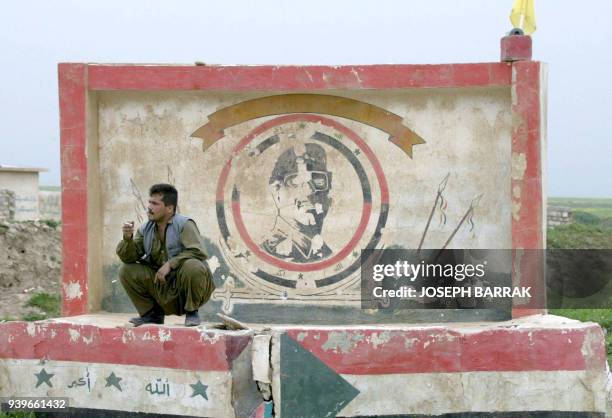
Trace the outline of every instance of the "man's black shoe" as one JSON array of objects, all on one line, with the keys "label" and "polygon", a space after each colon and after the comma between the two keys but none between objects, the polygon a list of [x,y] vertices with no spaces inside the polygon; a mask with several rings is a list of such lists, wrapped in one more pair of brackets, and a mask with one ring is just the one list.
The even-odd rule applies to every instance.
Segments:
[{"label": "man's black shoe", "polygon": [[146,324],[164,324],[164,315],[159,307],[155,307],[143,315],[138,317],[131,318],[129,321],[130,323],[134,324],[135,327]]},{"label": "man's black shoe", "polygon": [[198,312],[197,310],[190,312],[186,312],[185,322],[185,326],[196,326],[200,325],[201,321],[199,317]]}]

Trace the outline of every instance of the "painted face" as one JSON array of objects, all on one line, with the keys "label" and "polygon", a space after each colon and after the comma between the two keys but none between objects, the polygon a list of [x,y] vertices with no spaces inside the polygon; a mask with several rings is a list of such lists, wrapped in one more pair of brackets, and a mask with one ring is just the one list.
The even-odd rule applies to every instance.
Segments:
[{"label": "painted face", "polygon": [[148,212],[147,210],[148,219],[152,221],[158,222],[162,220],[167,216],[173,214],[173,206],[166,206],[163,201],[163,194],[154,194],[149,197],[148,204]]},{"label": "painted face", "polygon": [[271,185],[274,197],[281,216],[287,221],[299,228],[300,232],[311,237],[321,233],[324,220],[331,205],[331,200],[328,195],[331,187],[331,173],[325,170],[314,170],[307,154],[295,158],[295,170],[283,176],[282,180],[278,179]]}]

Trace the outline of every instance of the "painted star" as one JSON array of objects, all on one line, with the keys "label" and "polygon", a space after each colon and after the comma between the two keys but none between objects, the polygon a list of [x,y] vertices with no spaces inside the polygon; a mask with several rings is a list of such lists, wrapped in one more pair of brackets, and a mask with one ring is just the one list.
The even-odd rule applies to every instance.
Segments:
[{"label": "painted star", "polygon": [[37,383],[35,388],[38,388],[42,383],[46,383],[49,387],[53,387],[50,381],[51,377],[55,375],[47,373],[45,369],[43,368],[40,372],[36,374],[37,373],[33,374],[37,377]]},{"label": "painted star", "polygon": [[106,379],[106,383],[105,387],[114,386],[119,390],[122,391],[119,381],[123,379],[119,377],[117,377],[114,373],[113,371],[109,376],[104,379]]},{"label": "painted star", "polygon": [[201,395],[204,399],[208,400],[207,394],[206,391],[208,387],[209,386],[203,385],[199,379],[196,384],[190,384],[191,387],[193,391],[191,397],[196,397],[194,396]]}]

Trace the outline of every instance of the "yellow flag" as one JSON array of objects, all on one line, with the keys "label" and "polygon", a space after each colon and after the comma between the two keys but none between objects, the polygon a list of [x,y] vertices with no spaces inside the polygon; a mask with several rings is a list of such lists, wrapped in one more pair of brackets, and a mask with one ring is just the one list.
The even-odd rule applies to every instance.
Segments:
[{"label": "yellow flag", "polygon": [[514,27],[523,29],[524,33],[528,35],[532,34],[536,29],[536,20],[534,6],[534,0],[515,0],[510,16],[510,20]]}]

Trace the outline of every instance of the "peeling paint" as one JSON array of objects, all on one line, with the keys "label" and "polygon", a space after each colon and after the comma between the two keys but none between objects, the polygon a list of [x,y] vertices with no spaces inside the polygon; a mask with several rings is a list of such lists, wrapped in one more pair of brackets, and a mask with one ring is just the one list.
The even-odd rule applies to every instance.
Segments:
[{"label": "peeling paint", "polygon": [[590,332],[586,331],[584,335],[584,339],[581,347],[581,351],[582,355],[586,358],[591,358],[594,356],[593,349],[593,343],[598,343],[596,335],[594,332]]},{"label": "peeling paint", "polygon": [[353,68],[352,67],[351,72],[355,77],[360,86],[361,84],[362,86],[362,81],[360,77],[358,72]]},{"label": "peeling paint", "polygon": [[333,331],[329,333],[327,341],[322,345],[322,349],[325,351],[331,350],[337,353],[339,351],[342,353],[346,353],[353,349],[357,344],[359,342],[364,340],[364,335],[359,333],[351,333],[344,331]]},{"label": "peeling paint", "polygon": [[128,329],[125,329],[122,334],[122,335],[121,339],[124,344],[126,344],[131,341],[135,340],[135,336],[132,330]]},{"label": "peeling paint", "polygon": [[310,81],[310,82],[314,84],[314,80],[312,76],[308,70],[305,70],[305,72],[308,77]]},{"label": "peeling paint", "polygon": [[93,332],[88,338],[84,336],[82,336],[82,341],[87,345],[91,345],[93,343],[94,337]]},{"label": "peeling paint", "polygon": [[209,332],[211,331],[202,330],[200,333],[200,342],[202,342],[215,343],[219,341],[220,335],[219,333]]},{"label": "peeling paint", "polygon": [[391,338],[391,333],[388,331],[382,331],[384,332],[376,333],[372,333],[372,335],[368,339],[374,349],[378,348],[378,346],[387,343]]},{"label": "peeling paint", "polygon": [[36,333],[36,327],[34,323],[33,322],[29,322],[27,325],[26,330],[27,334],[32,337],[34,337]]},{"label": "peeling paint", "polygon": [[511,170],[511,175],[513,180],[523,180],[527,165],[527,162],[525,153],[512,153]]},{"label": "peeling paint", "polygon": [[148,331],[146,331],[142,337],[142,341],[149,341],[147,340],[157,341],[157,338],[154,336]]},{"label": "peeling paint", "polygon": [[404,341],[404,347],[408,349],[413,347],[412,346],[418,341],[418,338],[406,338],[405,336]]},{"label": "peeling paint", "polygon": [[169,331],[163,330],[165,329],[160,328],[158,332],[159,341],[163,342],[172,340],[171,336],[171,332]]},{"label": "peeling paint", "polygon": [[519,202],[515,201],[512,201],[512,216],[515,221],[518,221],[520,218],[520,214],[521,208],[522,206],[520,200]]},{"label": "peeling paint", "polygon": [[307,335],[307,332],[300,332],[297,336],[297,341],[302,342]]},{"label": "peeling paint", "polygon": [[79,299],[81,298],[83,294],[80,283],[72,281],[67,284],[68,285],[64,284],[64,290],[65,298],[68,300]]},{"label": "peeling paint", "polygon": [[80,336],[80,332],[78,330],[70,328],[68,331],[69,331],[70,339],[71,342],[78,342]]},{"label": "peeling paint", "polygon": [[214,274],[219,267],[220,267],[220,263],[218,257],[214,256],[213,256],[206,260],[206,261],[208,265],[210,270],[211,270],[211,274],[215,275]]}]

